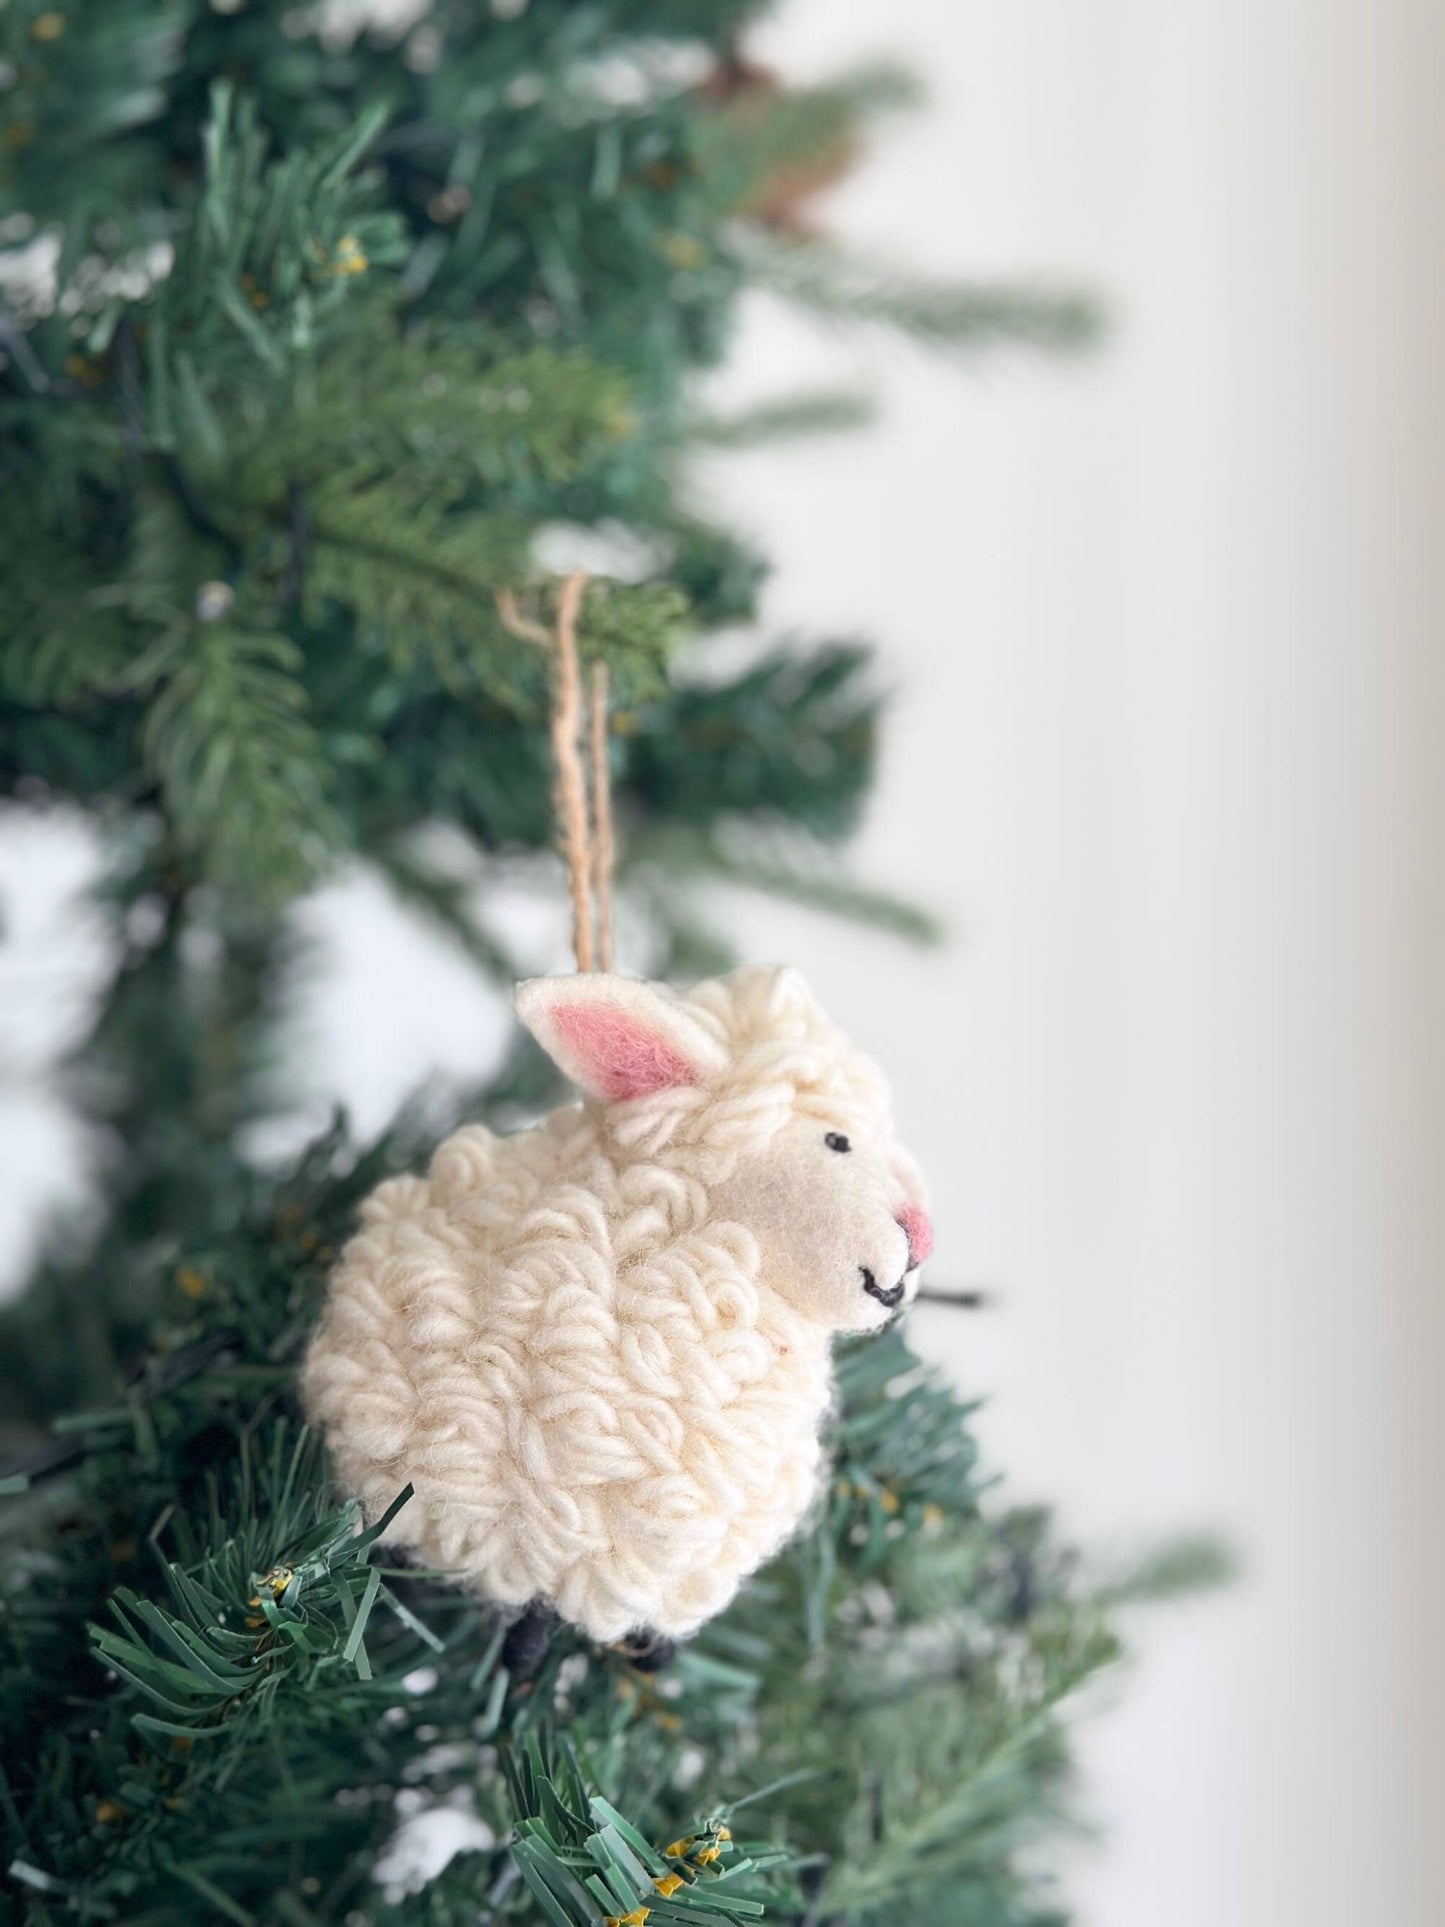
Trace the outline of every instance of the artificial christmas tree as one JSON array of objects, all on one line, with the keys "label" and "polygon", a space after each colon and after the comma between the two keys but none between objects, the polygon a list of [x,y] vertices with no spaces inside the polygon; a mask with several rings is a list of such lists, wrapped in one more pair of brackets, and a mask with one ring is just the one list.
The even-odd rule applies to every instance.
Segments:
[{"label": "artificial christmas tree", "polygon": [[[1085,1586],[1039,1514],[983,1506],[964,1409],[891,1332],[843,1353],[827,1497],[814,1521],[660,1672],[561,1628],[520,1663],[495,1607],[379,1550],[388,1515],[362,1529],[297,1406],[296,1372],[359,1203],[384,1175],[424,1155],[414,1123],[358,1148],[340,1122],[289,1170],[258,1168],[244,1148],[279,1103],[274,1024],[297,944],[289,905],[343,860],[365,862],[499,982],[519,974],[484,887],[498,865],[550,861],[546,661],[525,633],[551,594],[546,556],[589,530],[624,560],[578,599],[583,666],[609,678],[620,883],[661,976],[694,976],[726,960],[692,885],[725,875],[908,927],[913,913],[846,881],[832,856],[867,791],[878,715],[861,650],[831,643],[775,650],[730,676],[680,675],[678,649],[752,617],[761,561],[689,501],[686,454],[704,439],[835,424],[846,409],[822,396],[736,424],[708,420],[695,391],[747,286],[951,343],[1078,340],[1090,317],[1076,297],[900,284],[813,241],[800,206],[853,150],[863,118],[901,91],[889,74],[793,94],[739,52],[750,4],[633,0],[284,5],[277,0],[12,0],[0,9],[0,583],[0,784],[26,806],[79,805],[103,837],[111,959],[92,1030],[70,1066],[75,1099],[105,1140],[98,1219],[55,1239],[0,1329],[4,1440],[0,1789],[10,1911],[39,1921],[838,1922],[1038,1923],[1054,1917],[1032,1842],[1058,1820],[1068,1761],[1058,1707],[1115,1654],[1120,1585]],[[556,1092],[546,1061],[527,1048],[467,1108],[476,1120],[514,1129]],[[435,858],[437,824],[465,844],[471,870]]]}]

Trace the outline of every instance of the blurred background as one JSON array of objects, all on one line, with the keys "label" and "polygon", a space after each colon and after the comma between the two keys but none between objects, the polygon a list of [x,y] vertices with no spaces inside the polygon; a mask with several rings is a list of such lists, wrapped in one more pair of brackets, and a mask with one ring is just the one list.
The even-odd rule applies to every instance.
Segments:
[{"label": "blurred background", "polygon": [[[1059,268],[1099,289],[1111,320],[1099,352],[1060,361],[1002,352],[956,373],[894,344],[861,347],[754,295],[719,402],[862,378],[884,405],[866,434],[708,457],[701,484],[723,516],[764,537],[777,565],[765,598],[769,624],[876,638],[894,710],[857,867],[945,919],[946,944],[926,951],[739,894],[729,912],[743,954],[798,962],[832,1013],[889,1068],[905,1130],[934,1180],[937,1282],[985,1289],[986,1312],[918,1311],[914,1336],[987,1403],[980,1430],[1016,1495],[1049,1499],[1085,1545],[1128,1547],[1186,1525],[1219,1528],[1244,1567],[1233,1592],[1147,1619],[1127,1691],[1082,1736],[1091,1811],[1106,1844],[1079,1846],[1068,1883],[1090,1927],[1338,1927],[1445,1919],[1445,1855],[1438,1838],[1441,1565],[1433,1491],[1445,1435],[1432,1380],[1440,1359],[1442,976],[1441,580],[1442,268],[1434,234],[1444,181],[1436,99],[1445,20],[1413,0],[1143,4],[1138,0],[897,0],[885,9],[791,0],[751,50],[802,82],[869,55],[900,59],[924,77],[929,97],[824,204],[829,227],[879,254],[966,276]],[[305,906],[318,957],[290,1019],[304,1137],[338,1096],[369,1131],[430,1073],[457,1080],[499,1060],[508,1018],[467,967],[357,878]],[[74,898],[91,872],[87,840],[68,819],[8,817],[0,844],[11,943],[0,950],[6,1084],[0,1123],[4,1275],[18,1280],[42,1214],[79,1182],[85,1145],[46,1083],[46,1067],[82,1023],[92,940]],[[562,961],[561,923],[519,899],[515,924],[539,964]]]}]

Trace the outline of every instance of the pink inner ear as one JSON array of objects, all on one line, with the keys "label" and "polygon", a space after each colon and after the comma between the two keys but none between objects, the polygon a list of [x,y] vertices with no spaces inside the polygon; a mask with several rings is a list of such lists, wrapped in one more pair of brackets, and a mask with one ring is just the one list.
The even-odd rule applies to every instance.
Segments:
[{"label": "pink inner ear", "polygon": [[904,1229],[909,1249],[910,1265],[922,1264],[931,1254],[933,1247],[933,1232],[930,1218],[922,1207],[910,1204],[896,1212],[896,1221]]},{"label": "pink inner ear", "polygon": [[623,1013],[587,1005],[562,1005],[552,1011],[552,1020],[560,1039],[583,1065],[585,1084],[608,1101],[623,1101],[698,1081],[696,1072],[684,1057],[656,1034]]}]

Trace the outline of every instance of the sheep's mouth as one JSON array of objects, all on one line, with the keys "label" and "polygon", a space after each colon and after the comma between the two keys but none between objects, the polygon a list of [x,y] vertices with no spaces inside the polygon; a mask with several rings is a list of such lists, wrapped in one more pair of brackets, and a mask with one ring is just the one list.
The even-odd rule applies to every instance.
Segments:
[{"label": "sheep's mouth", "polygon": [[866,1267],[860,1267],[864,1291],[888,1309],[895,1309],[902,1301],[905,1289],[906,1279],[902,1279],[894,1286],[886,1289],[880,1286],[871,1270]]}]

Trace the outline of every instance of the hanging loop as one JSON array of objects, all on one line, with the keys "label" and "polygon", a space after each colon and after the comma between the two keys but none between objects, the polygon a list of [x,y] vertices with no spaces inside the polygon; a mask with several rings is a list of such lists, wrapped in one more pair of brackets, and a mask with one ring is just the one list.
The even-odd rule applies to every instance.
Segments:
[{"label": "hanging loop", "polygon": [[611,969],[613,945],[612,890],[614,854],[608,750],[608,671],[601,659],[592,663],[586,716],[587,756],[582,755],[583,707],[577,633],[587,575],[579,570],[565,578],[558,589],[553,629],[523,615],[510,588],[497,591],[496,608],[507,631],[548,651],[551,657],[551,700],[549,718],[549,746],[553,775],[551,795],[554,835],[567,873],[574,961],[578,971]]}]

